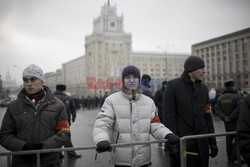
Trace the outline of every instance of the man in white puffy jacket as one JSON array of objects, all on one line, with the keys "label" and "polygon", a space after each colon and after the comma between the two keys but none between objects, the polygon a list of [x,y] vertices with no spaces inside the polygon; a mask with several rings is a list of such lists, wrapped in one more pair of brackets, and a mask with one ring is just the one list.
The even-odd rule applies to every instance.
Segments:
[{"label": "man in white puffy jacket", "polygon": [[101,109],[101,112],[97,116],[93,131],[93,138],[97,152],[101,152],[110,151],[110,161],[116,167],[148,167],[151,161],[151,149],[150,145],[138,145],[126,147],[117,147],[112,149],[110,144],[129,143],[148,141],[150,140],[150,134],[157,139],[168,139],[168,143],[175,145],[179,143],[178,137],[162,124],[160,122],[155,105],[152,99],[142,94],[140,90],[140,72],[138,68],[132,65],[129,65],[123,69],[122,74],[123,86],[122,91],[113,94],[107,97]]}]

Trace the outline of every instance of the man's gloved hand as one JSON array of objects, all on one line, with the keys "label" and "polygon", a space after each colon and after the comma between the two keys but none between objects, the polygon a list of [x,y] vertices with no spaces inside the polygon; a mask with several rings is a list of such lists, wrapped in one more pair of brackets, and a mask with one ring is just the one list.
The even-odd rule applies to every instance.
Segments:
[{"label": "man's gloved hand", "polygon": [[[23,151],[34,150],[42,149],[43,145],[42,143],[37,143],[33,144],[31,143],[28,143],[24,144],[22,151],[23,149]],[[23,154],[25,155],[20,155],[20,156],[24,162],[26,162],[31,163],[36,161],[36,154]]]},{"label": "man's gloved hand", "polygon": [[212,158],[216,157],[218,153],[218,148],[216,144],[212,144],[211,146],[210,144],[210,151],[211,149],[210,155]]},{"label": "man's gloved hand", "polygon": [[180,153],[180,148],[179,143],[171,144],[168,142],[166,142],[165,144],[165,148],[166,146],[168,153],[169,151],[169,155],[173,156],[178,157]]},{"label": "man's gloved hand", "polygon": [[107,151],[111,152],[112,150],[112,148],[109,141],[105,140],[106,141],[101,141],[97,143],[96,151],[99,153],[101,153]]},{"label": "man's gloved hand", "polygon": [[179,143],[179,137],[173,134],[169,134],[165,136],[165,139],[169,140],[167,142],[171,143],[169,144],[174,144]]},{"label": "man's gloved hand", "polygon": [[29,143],[26,143],[23,147],[22,151],[23,150],[24,151],[31,150],[35,150],[36,149],[33,144]]},{"label": "man's gloved hand", "polygon": [[26,143],[23,147],[22,151],[23,149],[23,151],[34,150],[42,149],[43,145],[42,143],[36,143],[32,144],[30,143]]}]

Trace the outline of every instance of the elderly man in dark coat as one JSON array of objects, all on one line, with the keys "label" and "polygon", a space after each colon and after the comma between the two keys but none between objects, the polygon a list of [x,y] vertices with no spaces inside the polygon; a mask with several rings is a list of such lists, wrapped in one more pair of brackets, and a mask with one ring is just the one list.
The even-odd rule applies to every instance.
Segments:
[{"label": "elderly man in dark coat", "polygon": [[[191,135],[214,133],[214,128],[209,103],[208,92],[207,88],[201,81],[202,78],[205,72],[204,69],[205,65],[203,60],[200,58],[195,56],[191,56],[186,59],[184,66],[184,71],[181,77],[176,79],[170,80],[167,85],[164,95],[163,104],[163,123],[174,133],[180,137]],[[218,150],[215,137],[211,138],[207,138],[188,140],[187,143],[187,151],[196,154],[187,154],[187,167],[208,167],[209,157],[209,145],[211,150],[210,157],[214,157],[218,154]],[[173,150],[169,147],[170,155],[170,167],[180,167],[180,161],[179,154],[173,154]]]}]

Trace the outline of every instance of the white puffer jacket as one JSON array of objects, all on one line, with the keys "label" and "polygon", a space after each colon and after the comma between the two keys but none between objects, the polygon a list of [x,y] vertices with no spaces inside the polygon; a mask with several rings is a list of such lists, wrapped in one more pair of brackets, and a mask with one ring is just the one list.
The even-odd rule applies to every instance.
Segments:
[{"label": "white puffer jacket", "polygon": [[[93,131],[93,139],[95,144],[101,141],[106,140],[110,141],[111,144],[124,143],[129,143],[141,141],[150,141],[150,134],[157,139],[164,139],[166,135],[172,133],[171,131],[162,124],[156,121],[154,121],[156,117],[157,110],[153,101],[153,100],[146,96],[141,94],[136,94],[136,100],[130,100],[133,96],[121,91],[111,95],[107,97],[101,109],[101,112],[97,115],[96,120]],[[135,146],[125,147],[121,147],[113,148],[111,155],[111,162],[116,165],[123,165],[136,167],[151,163],[151,149],[150,145],[137,145]]]}]

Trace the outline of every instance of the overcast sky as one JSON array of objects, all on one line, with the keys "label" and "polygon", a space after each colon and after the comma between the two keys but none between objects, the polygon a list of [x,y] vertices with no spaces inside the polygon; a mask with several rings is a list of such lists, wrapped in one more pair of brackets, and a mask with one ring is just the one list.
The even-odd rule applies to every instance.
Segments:
[{"label": "overcast sky", "polygon": [[[22,70],[30,64],[36,64],[43,68],[44,72],[49,72],[61,68],[61,64],[85,54],[84,45],[85,44],[84,37],[91,34],[93,29],[93,19],[100,15],[101,8],[108,0],[0,0],[0,73],[4,81],[7,70],[8,68],[12,75],[20,83]],[[116,5],[118,15],[124,14],[124,28],[125,32],[132,33],[133,44],[132,45],[133,51],[157,51],[180,52],[191,53],[191,45],[206,40],[250,27],[250,0],[110,0],[110,5]],[[159,44],[163,49],[157,48]],[[173,45],[175,47],[166,47]]]}]

